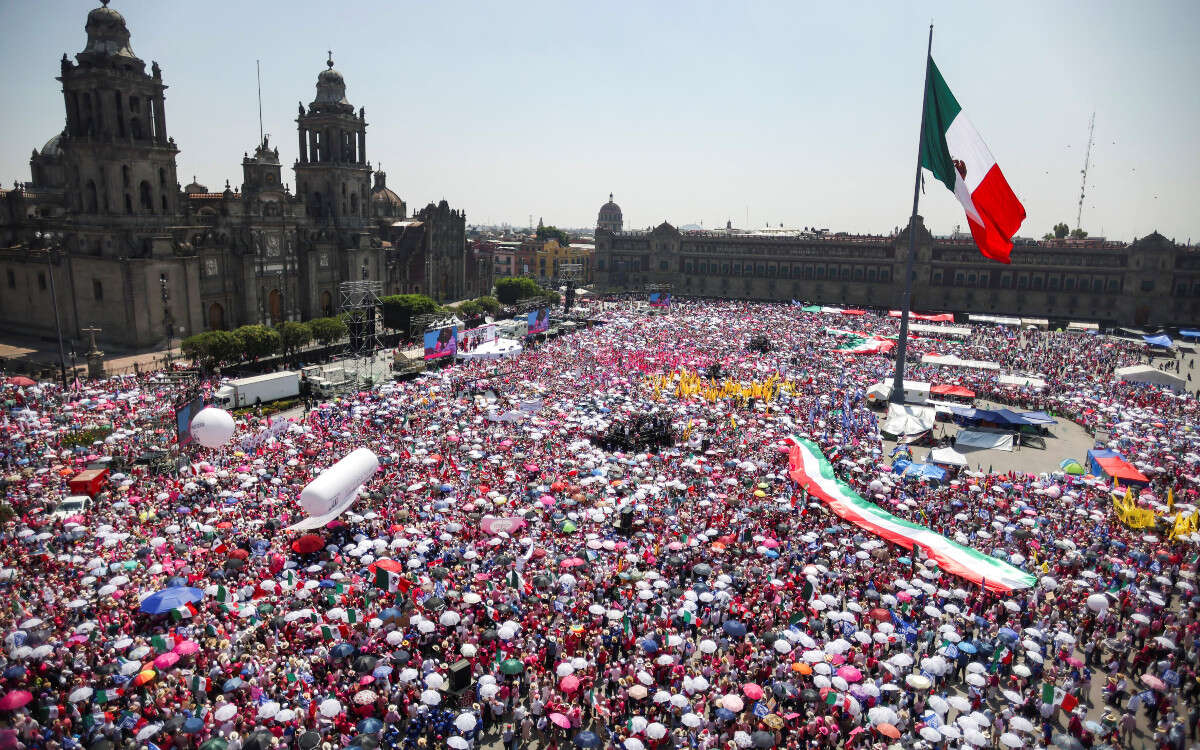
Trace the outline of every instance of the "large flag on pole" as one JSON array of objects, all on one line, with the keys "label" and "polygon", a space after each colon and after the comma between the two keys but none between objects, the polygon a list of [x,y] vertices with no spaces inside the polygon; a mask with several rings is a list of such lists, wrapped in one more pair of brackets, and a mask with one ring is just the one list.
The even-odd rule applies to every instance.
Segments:
[{"label": "large flag on pole", "polygon": [[1027,215],[1024,208],[1013,192],[988,148],[965,114],[930,57],[926,85],[924,123],[921,148],[921,164],[954,193],[965,210],[972,235],[982,254],[994,260],[1009,264],[1012,245],[1011,239]]}]

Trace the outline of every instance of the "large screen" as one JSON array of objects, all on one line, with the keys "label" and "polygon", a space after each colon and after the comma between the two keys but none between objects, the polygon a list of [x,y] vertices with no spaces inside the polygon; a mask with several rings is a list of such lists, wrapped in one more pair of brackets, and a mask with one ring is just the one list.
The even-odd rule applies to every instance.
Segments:
[{"label": "large screen", "polygon": [[457,346],[460,353],[473,351],[483,344],[496,340],[497,336],[497,327],[493,323],[475,328],[462,331],[458,333],[458,341]]},{"label": "large screen", "polygon": [[201,396],[197,395],[190,401],[177,405],[175,412],[177,435],[177,443],[182,446],[189,444],[192,440],[190,433],[190,426],[192,419],[203,407],[203,400]]},{"label": "large screen", "polygon": [[454,355],[456,351],[457,335],[457,326],[450,326],[429,331],[424,334],[424,359],[429,360]]},{"label": "large screen", "polygon": [[649,296],[649,305],[652,307],[670,307],[670,293],[664,292],[652,292]]},{"label": "large screen", "polygon": [[529,313],[527,317],[527,333],[531,335],[547,331],[549,326],[549,308],[540,308]]}]

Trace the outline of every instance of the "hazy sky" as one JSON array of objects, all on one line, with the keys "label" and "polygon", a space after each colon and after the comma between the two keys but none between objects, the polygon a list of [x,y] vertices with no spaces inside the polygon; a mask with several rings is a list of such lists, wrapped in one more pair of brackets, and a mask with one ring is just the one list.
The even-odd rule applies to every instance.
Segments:
[{"label": "hazy sky", "polygon": [[[213,189],[240,182],[240,155],[258,140],[255,59],[262,61],[264,125],[288,166],[296,160],[296,103],[310,101],[329,48],[348,85],[348,99],[368,112],[368,158],[386,169],[389,183],[413,208],[444,197],[474,223],[527,222],[529,215],[563,226],[591,226],[610,190],[623,209],[627,228],[660,223],[720,225],[815,225],[839,231],[886,232],[905,222],[911,207],[927,25],[936,22],[933,56],[964,109],[984,137],[1029,215],[1021,235],[1039,236],[1059,220],[1074,226],[1089,115],[1096,111],[1096,135],[1082,226],[1124,241],[1156,229],[1181,241],[1200,237],[1197,202],[1200,192],[1200,53],[1194,39],[1200,26],[1200,2],[984,2],[715,3],[665,0],[649,2],[382,2],[283,0],[184,2],[113,0],[128,22],[136,55],[160,62],[167,85],[167,125],[179,148],[180,183],[195,177]],[[84,19],[96,2],[2,0],[0,4],[4,113],[0,122],[0,180],[29,180],[28,155],[63,127],[58,58],[85,47]],[[956,200],[940,184],[929,179],[920,210],[935,233],[948,233],[966,221]]]}]

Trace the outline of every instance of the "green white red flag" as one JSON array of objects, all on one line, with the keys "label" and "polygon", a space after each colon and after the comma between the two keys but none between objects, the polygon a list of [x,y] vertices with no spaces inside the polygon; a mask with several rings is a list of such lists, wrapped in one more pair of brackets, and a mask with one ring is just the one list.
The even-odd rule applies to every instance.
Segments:
[{"label": "green white red flag", "polygon": [[951,540],[927,528],[898,517],[865,500],[834,474],[832,466],[813,441],[797,437],[791,437],[786,440],[789,452],[789,477],[809,493],[821,499],[834,514],[905,549],[920,548],[936,561],[941,571],[984,586],[990,591],[1002,593],[1030,587],[1036,582],[1035,577],[1008,563]]},{"label": "green white red flag", "polygon": [[988,148],[965,114],[931,58],[926,81],[924,124],[921,140],[921,164],[952,191],[964,208],[972,235],[982,255],[1009,264],[1013,237],[1026,217],[1025,209],[1012,190]]}]

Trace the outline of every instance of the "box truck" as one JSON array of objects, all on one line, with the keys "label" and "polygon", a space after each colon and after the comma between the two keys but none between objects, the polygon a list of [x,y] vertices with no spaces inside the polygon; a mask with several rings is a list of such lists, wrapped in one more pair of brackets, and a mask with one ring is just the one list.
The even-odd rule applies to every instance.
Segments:
[{"label": "box truck", "polygon": [[299,374],[292,371],[283,371],[256,376],[230,380],[217,389],[214,395],[216,405],[228,409],[240,408],[287,398],[296,398],[299,394]]}]

